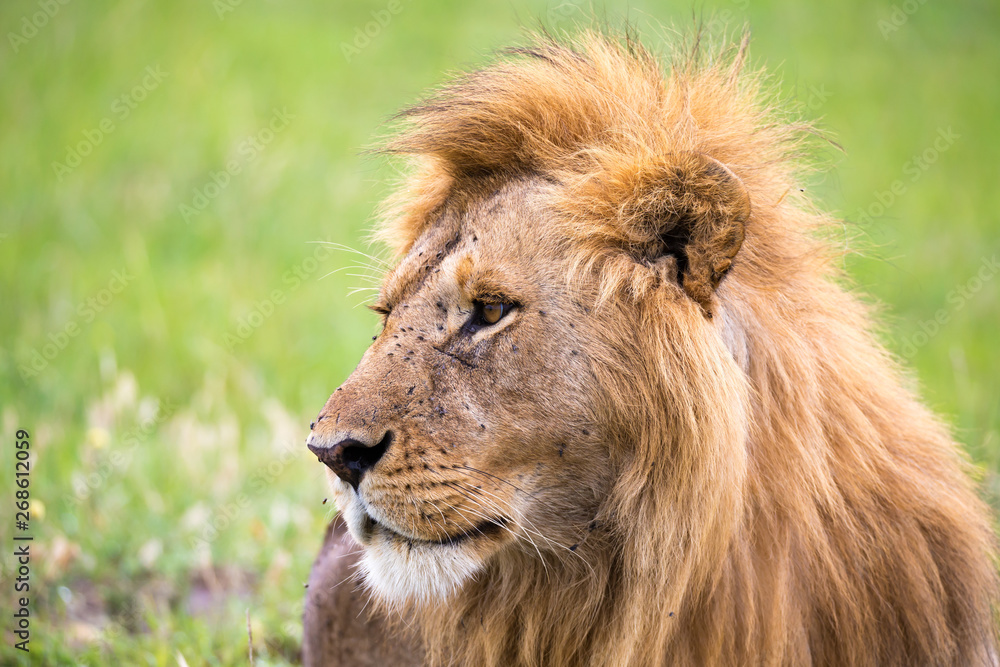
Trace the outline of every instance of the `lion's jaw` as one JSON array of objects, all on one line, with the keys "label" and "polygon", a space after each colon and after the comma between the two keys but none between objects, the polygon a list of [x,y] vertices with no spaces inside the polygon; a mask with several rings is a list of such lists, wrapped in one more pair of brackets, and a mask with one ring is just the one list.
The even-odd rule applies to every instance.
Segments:
[{"label": "lion's jaw", "polygon": [[[566,291],[560,259],[536,243],[539,206],[531,204],[539,185],[490,183],[487,194],[450,209],[414,245],[386,279],[379,302],[388,311],[384,329],[350,378],[334,393],[321,412],[310,438],[311,446],[332,448],[345,439],[373,443],[392,433],[384,455],[353,484],[329,473],[335,500],[354,538],[364,550],[361,567],[366,586],[389,606],[432,603],[454,595],[504,549],[521,549],[539,556],[552,549],[572,554],[587,534],[608,476],[607,457],[585,388],[593,385],[585,355],[583,310]],[[469,325],[475,305],[487,295],[501,295],[517,307],[496,324],[471,331]],[[559,372],[539,372],[555,363]]]},{"label": "lion's jaw", "polygon": [[482,568],[485,561],[484,544],[474,545],[463,538],[452,543],[427,541],[404,535],[371,515],[380,515],[376,508],[366,506],[360,495],[330,472],[329,477],[335,500],[352,536],[364,550],[358,573],[366,586],[381,600],[390,605],[413,603],[424,604],[449,598]]}]

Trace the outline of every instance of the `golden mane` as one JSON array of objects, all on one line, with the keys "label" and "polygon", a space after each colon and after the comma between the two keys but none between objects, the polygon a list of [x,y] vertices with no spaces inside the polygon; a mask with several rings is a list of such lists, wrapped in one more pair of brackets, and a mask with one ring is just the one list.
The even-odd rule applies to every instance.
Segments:
[{"label": "golden mane", "polygon": [[[977,498],[963,458],[944,426],[910,393],[894,360],[875,339],[867,307],[844,289],[831,249],[816,233],[829,220],[814,211],[798,183],[803,124],[784,121],[761,100],[761,76],[743,71],[747,44],[711,59],[693,53],[676,59],[667,71],[637,43],[588,33],[568,45],[544,38],[450,84],[401,115],[404,127],[385,150],[414,157],[415,169],[393,203],[382,236],[405,254],[447,201],[481,191],[482,185],[532,176],[556,185],[552,224],[564,230],[574,285],[586,274],[597,287],[580,301],[604,316],[590,357],[605,400],[601,415],[615,437],[608,445],[618,477],[600,510],[587,556],[515,553],[495,560],[454,599],[418,613],[430,660],[463,664],[737,664],[996,664],[994,542],[986,508]],[[693,257],[659,262],[652,248],[666,244],[681,223],[708,248],[734,248],[719,264],[698,271]],[[720,236],[700,227],[702,219],[740,221]]]}]

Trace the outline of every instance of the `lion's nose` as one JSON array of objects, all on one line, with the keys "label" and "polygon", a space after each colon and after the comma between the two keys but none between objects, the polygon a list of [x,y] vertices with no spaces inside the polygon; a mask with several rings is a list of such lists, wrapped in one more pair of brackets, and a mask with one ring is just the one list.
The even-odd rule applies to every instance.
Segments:
[{"label": "lion's nose", "polygon": [[378,463],[392,442],[393,434],[389,430],[377,443],[367,443],[351,438],[346,438],[329,447],[316,446],[312,444],[307,445],[320,461],[333,471],[340,479],[349,484],[357,491],[364,474]]}]

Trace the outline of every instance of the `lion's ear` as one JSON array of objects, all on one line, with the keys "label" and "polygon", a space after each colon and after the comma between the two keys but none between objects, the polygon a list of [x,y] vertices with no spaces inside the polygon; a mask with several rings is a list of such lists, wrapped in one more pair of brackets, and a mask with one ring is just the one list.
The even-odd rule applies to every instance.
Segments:
[{"label": "lion's ear", "polygon": [[711,297],[732,264],[743,243],[745,228],[751,213],[749,194],[741,179],[730,169],[717,160],[700,152],[675,152],[664,155],[639,157],[629,161],[610,161],[601,174],[587,180],[585,195],[591,212],[606,215],[605,221],[615,229],[604,229],[609,238],[629,249],[643,262],[676,261],[678,282],[685,292],[711,317]]},{"label": "lion's ear", "polygon": [[660,164],[646,166],[650,171],[643,180],[652,190],[635,193],[649,208],[643,223],[657,236],[650,250],[661,256],[671,255],[676,259],[679,279],[684,291],[710,315],[711,296],[728,271],[742,245],[751,210],[749,195],[742,181],[727,166],[700,152],[673,153]]}]

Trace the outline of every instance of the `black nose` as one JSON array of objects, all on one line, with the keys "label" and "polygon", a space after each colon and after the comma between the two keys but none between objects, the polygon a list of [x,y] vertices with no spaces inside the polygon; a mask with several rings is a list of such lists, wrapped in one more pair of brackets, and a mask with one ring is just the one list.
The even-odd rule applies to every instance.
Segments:
[{"label": "black nose", "polygon": [[331,447],[318,447],[311,444],[307,445],[320,461],[333,471],[340,479],[349,484],[357,491],[359,485],[364,474],[378,463],[391,443],[393,436],[391,432],[386,432],[382,439],[374,444],[369,444],[350,438],[342,440]]}]

